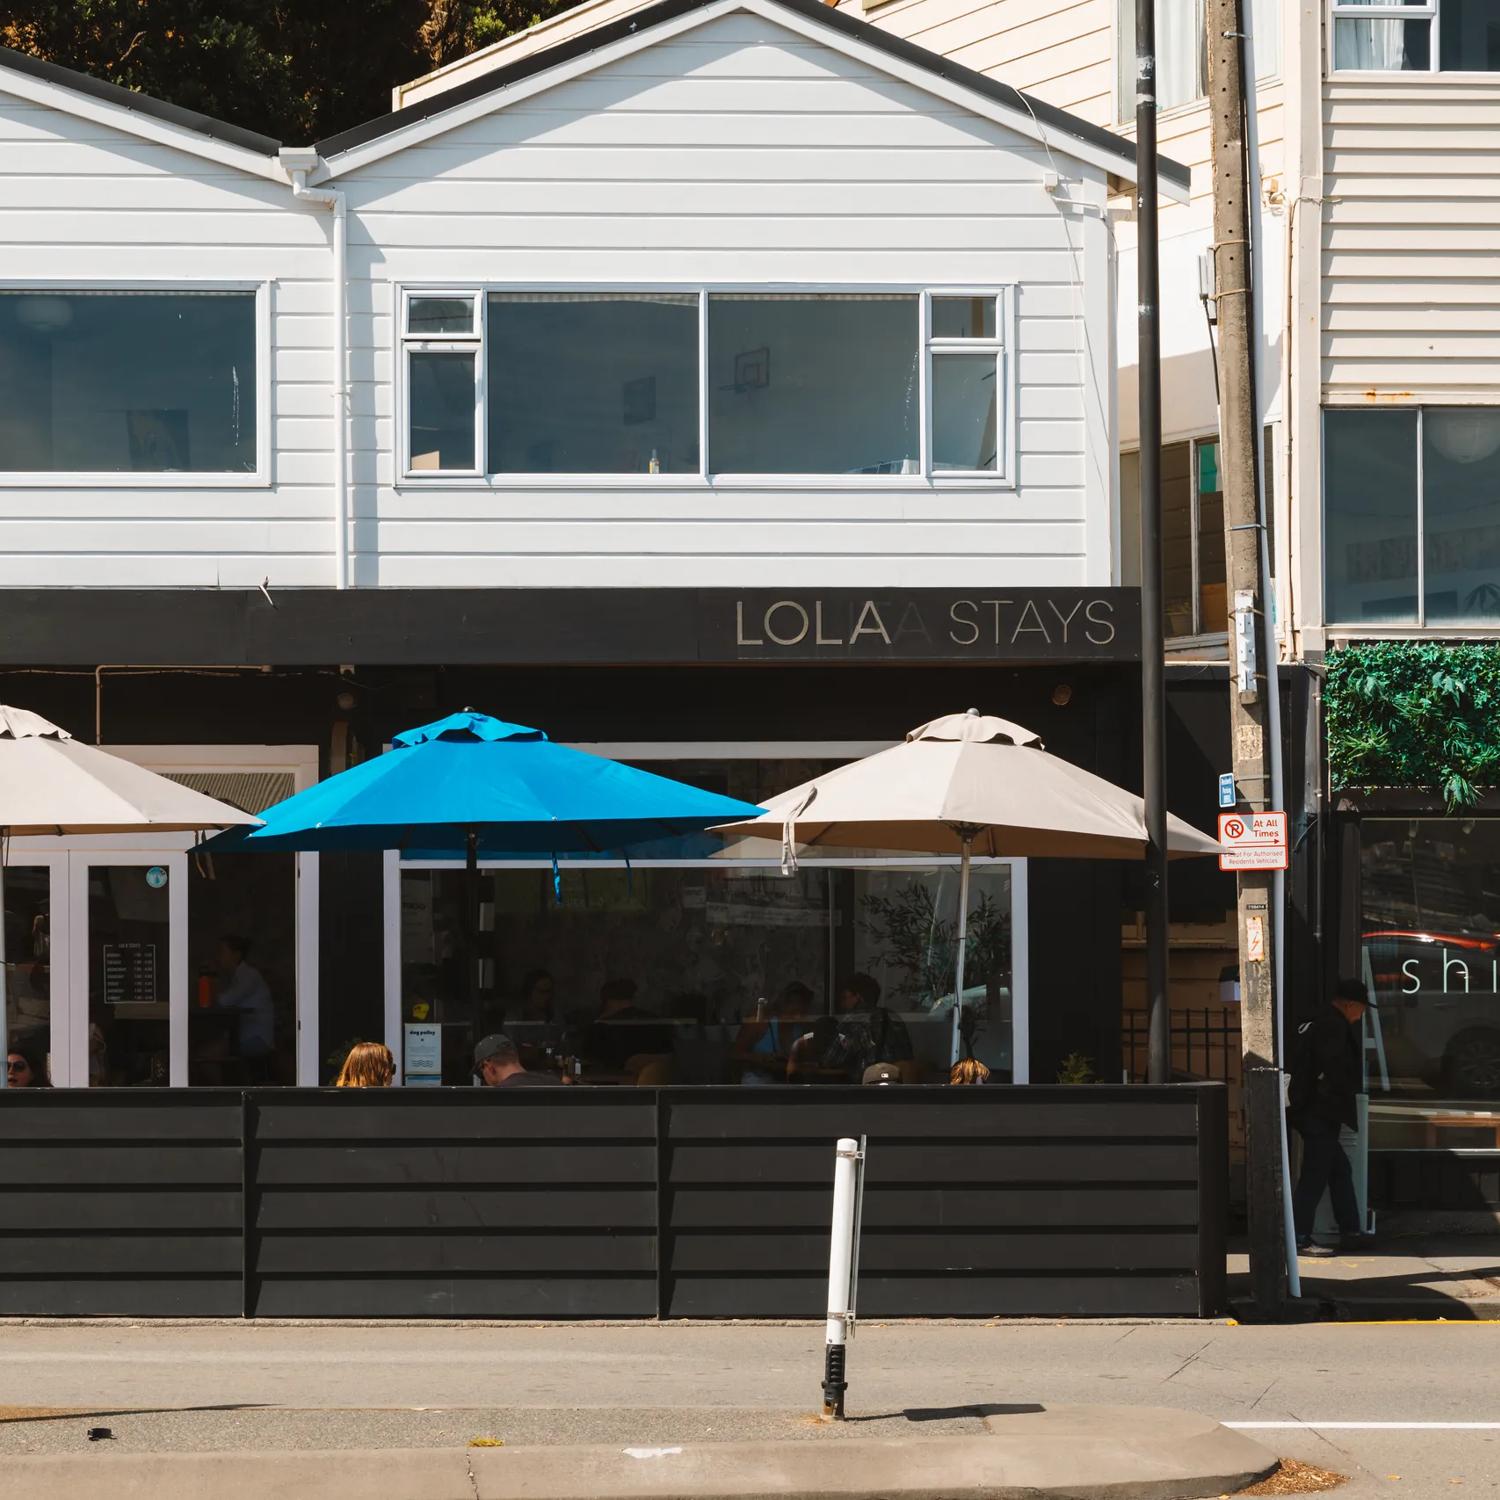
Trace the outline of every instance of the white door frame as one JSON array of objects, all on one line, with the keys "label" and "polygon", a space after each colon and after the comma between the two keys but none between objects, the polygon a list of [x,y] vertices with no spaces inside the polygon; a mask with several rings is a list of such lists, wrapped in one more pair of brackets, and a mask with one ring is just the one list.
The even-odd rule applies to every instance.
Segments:
[{"label": "white door frame", "polygon": [[[68,855],[62,852],[18,851],[23,841],[12,840],[4,859],[7,879],[16,867],[39,867],[48,870],[49,1002],[48,1064],[53,1086],[62,1086],[70,1074],[69,1019],[72,1009],[70,991],[71,955],[71,904],[69,886]],[[13,985],[7,985],[6,1028],[13,1028],[16,1013]],[[7,950],[5,957],[7,964],[14,968],[16,956]]]},{"label": "white door frame", "polygon": [[[99,747],[152,771],[209,773],[272,771],[291,772],[294,791],[302,791],[318,781],[318,749],[307,745],[110,745]],[[295,886],[296,1084],[315,1087],[319,1081],[319,856],[314,853],[294,854]],[[193,835],[179,834],[20,838],[11,841],[10,864],[38,863],[44,854],[74,854],[97,863],[118,852],[152,854],[151,863],[167,863],[168,855],[189,851],[197,840]],[[86,1018],[81,1035],[85,1044],[82,1083],[86,1083]],[[186,963],[185,917],[180,946]],[[175,883],[186,898],[186,876]],[[185,1046],[181,1084],[187,1084]],[[173,1064],[176,1068],[176,1045],[173,1041]],[[70,1031],[69,1047],[77,1033]],[[87,969],[82,980],[86,992]],[[69,1054],[70,1071],[75,1063]]]},{"label": "white door frame", "polygon": [[67,1037],[67,1066],[63,1086],[88,1087],[89,951],[90,936],[88,917],[89,874],[92,869],[119,866],[165,866],[168,876],[168,950],[167,979],[169,1055],[168,1087],[186,1087],[188,1080],[188,914],[187,853],[153,848],[74,848],[68,855],[68,904],[71,930],[68,999],[65,1029]]}]

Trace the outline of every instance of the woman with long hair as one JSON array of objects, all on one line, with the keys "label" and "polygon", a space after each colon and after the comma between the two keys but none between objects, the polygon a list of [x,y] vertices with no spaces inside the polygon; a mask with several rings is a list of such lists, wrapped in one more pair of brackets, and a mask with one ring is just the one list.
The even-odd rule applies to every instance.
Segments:
[{"label": "woman with long hair", "polygon": [[393,1084],[395,1064],[391,1051],[382,1043],[358,1042],[352,1046],[335,1081],[335,1088],[389,1087]]}]

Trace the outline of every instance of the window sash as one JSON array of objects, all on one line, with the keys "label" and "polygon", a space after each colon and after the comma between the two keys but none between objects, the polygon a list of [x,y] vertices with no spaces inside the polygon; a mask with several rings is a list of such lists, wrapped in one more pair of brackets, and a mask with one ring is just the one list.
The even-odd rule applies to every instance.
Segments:
[{"label": "window sash", "polygon": [[[786,487],[800,483],[857,488],[954,481],[1014,487],[1016,415],[1015,297],[1012,285],[955,288],[818,286],[778,289],[761,286],[557,287],[473,283],[460,286],[416,284],[400,288],[397,309],[401,388],[398,398],[401,484],[427,485],[458,479],[482,481],[493,488],[574,483],[611,487],[644,483],[670,488],[724,481]],[[698,465],[697,474],[494,470],[488,451],[486,370],[488,361],[487,305],[492,294],[511,300],[597,302],[618,300],[696,302],[698,317]],[[916,299],[920,312],[912,346],[918,374],[918,461],[916,474],[886,474],[772,471],[740,473],[710,468],[709,397],[709,299],[722,294],[740,301],[781,301],[814,297],[865,302]],[[475,354],[475,464],[465,469],[413,468],[411,409],[413,354],[450,352]],[[996,465],[985,469],[933,468],[932,362],[947,355],[993,353],[996,361]],[[931,337],[932,297],[993,298],[995,327],[993,338]],[[410,331],[411,302],[445,298],[474,299],[475,325],[471,333]]]},{"label": "window sash", "polygon": [[67,299],[147,297],[179,297],[211,300],[229,297],[253,298],[253,366],[245,396],[254,403],[253,468],[218,469],[164,468],[64,469],[0,469],[0,488],[97,488],[101,489],[264,488],[272,482],[273,399],[271,317],[268,282],[220,279],[210,280],[91,279],[87,281],[28,279],[0,279],[0,292],[10,297],[62,298]]}]

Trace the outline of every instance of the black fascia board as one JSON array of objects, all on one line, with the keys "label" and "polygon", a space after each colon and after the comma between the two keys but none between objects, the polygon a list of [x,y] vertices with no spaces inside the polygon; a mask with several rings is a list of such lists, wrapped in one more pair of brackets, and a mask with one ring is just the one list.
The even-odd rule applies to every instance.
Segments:
[{"label": "black fascia board", "polygon": [[[599,50],[645,30],[715,4],[718,0],[660,0],[656,3],[458,84],[429,98],[317,142],[317,151],[326,160],[433,116]],[[1134,144],[1104,128],[852,16],[818,0],[775,0],[776,4],[904,62],[1032,118],[1044,135],[1049,130],[1112,155],[1133,175],[1137,156]],[[1166,157],[1157,158],[1161,177],[1186,190],[1190,185],[1190,169]]]},{"label": "black fascia board", "polygon": [[0,66],[134,112],[261,155],[276,157],[282,143],[272,138],[142,93],[113,84],[88,74],[5,47],[0,47]]}]

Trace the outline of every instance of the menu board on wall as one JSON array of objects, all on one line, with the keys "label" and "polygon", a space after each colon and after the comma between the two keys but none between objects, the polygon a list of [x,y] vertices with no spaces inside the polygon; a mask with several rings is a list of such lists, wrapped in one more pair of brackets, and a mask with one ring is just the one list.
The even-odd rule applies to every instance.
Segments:
[{"label": "menu board on wall", "polygon": [[102,961],[104,1000],[107,1005],[154,1003],[157,999],[157,945],[153,943],[123,942],[104,944]]}]

